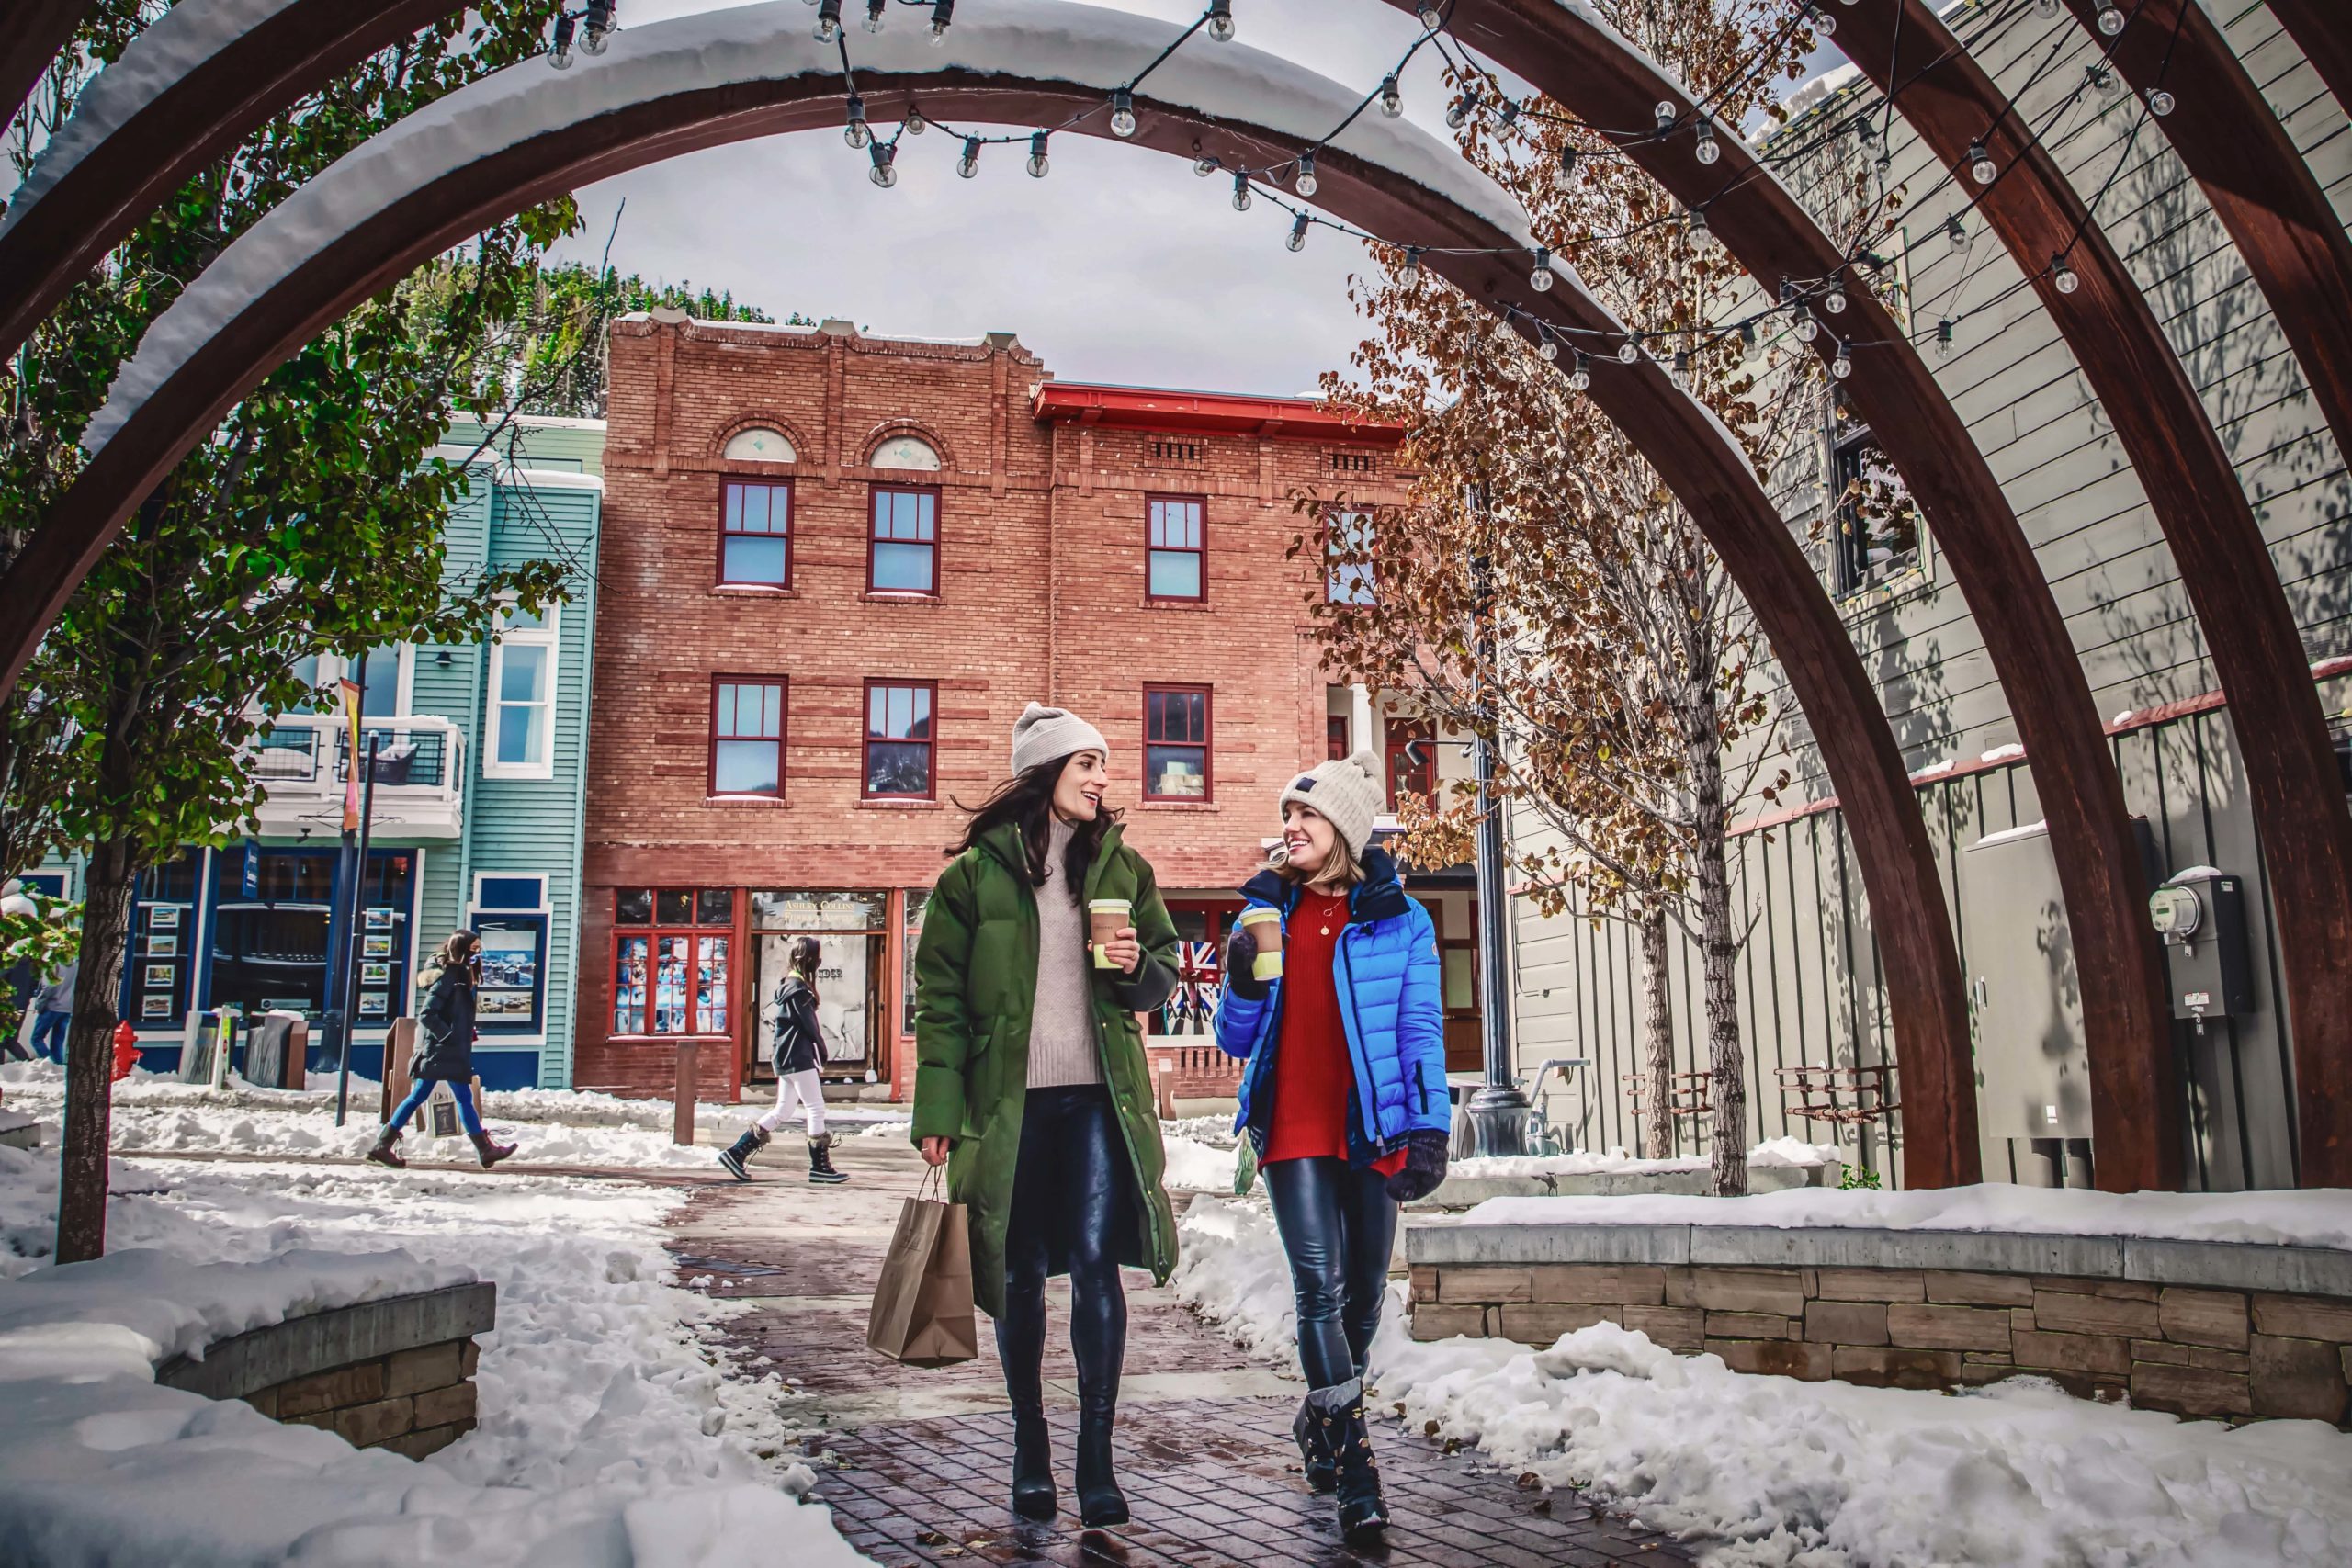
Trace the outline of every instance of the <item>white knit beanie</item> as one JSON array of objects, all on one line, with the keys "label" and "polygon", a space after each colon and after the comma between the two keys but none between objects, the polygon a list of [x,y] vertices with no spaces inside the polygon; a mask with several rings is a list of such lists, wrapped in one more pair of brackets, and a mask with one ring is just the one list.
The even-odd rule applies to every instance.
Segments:
[{"label": "white knit beanie", "polygon": [[1067,710],[1028,703],[1012,731],[1012,771],[1016,776],[1035,766],[1091,749],[1109,754],[1107,743],[1097,728]]},{"label": "white knit beanie", "polygon": [[1326,761],[1296,777],[1282,794],[1277,804],[1277,814],[1293,800],[1311,807],[1330,821],[1356,858],[1363,858],[1382,803],[1382,792],[1374,772],[1379,761],[1371,750],[1360,750],[1343,760]]}]

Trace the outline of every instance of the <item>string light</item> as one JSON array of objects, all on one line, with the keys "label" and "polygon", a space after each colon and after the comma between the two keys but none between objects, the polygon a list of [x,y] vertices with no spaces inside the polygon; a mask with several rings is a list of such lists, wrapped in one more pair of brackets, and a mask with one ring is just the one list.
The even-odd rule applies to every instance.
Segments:
[{"label": "string light", "polygon": [[1980,140],[1970,142],[1966,155],[1972,178],[1979,185],[1989,185],[1996,177],[1998,172],[1997,166],[1992,159],[1984,141]]},{"label": "string light", "polygon": [[1519,114],[1518,105],[1515,100],[1506,96],[1499,99],[1498,108],[1498,119],[1499,124],[1507,129],[1514,125]]},{"label": "string light", "polygon": [[1876,133],[1872,123],[1867,112],[1857,118],[1854,123],[1854,130],[1858,141],[1866,147],[1874,143]]},{"label": "string light", "polygon": [[1286,243],[1288,250],[1295,253],[1303,250],[1310,222],[1309,215],[1301,212],[1295,218]]},{"label": "string light", "polygon": [[935,0],[929,33],[929,43],[935,48],[944,46],[948,29],[952,22],[955,0]]},{"label": "string light", "polygon": [[2147,104],[2152,114],[2159,118],[2169,116],[2177,106],[2175,95],[2165,87],[2155,87],[2147,94]]},{"label": "string light", "polygon": [[1427,33],[1434,34],[1440,30],[1442,25],[1442,16],[1437,5],[1431,0],[1424,0],[1418,12],[1418,20]]},{"label": "string light", "polygon": [[1832,376],[1840,380],[1849,378],[1854,368],[1848,345],[1843,340],[1838,340],[1830,368]]},{"label": "string light", "polygon": [[812,33],[816,40],[824,43],[834,43],[840,35],[841,0],[819,0],[819,17]]},{"label": "string light", "polygon": [[1809,344],[1816,340],[1820,329],[1817,321],[1801,302],[1792,307],[1792,329],[1799,341]]},{"label": "string light", "polygon": [[1580,351],[1577,351],[1573,356],[1571,372],[1568,378],[1568,384],[1571,389],[1581,392],[1589,389],[1591,379],[1586,355]]},{"label": "string light", "polygon": [[1417,246],[1408,246],[1405,251],[1402,270],[1402,279],[1409,287],[1418,288],[1420,281],[1420,264],[1421,249]]},{"label": "string light", "polygon": [[2097,88],[2102,96],[2111,97],[2120,91],[2120,79],[2103,63],[2096,63],[2086,68],[2086,75],[2093,86]]},{"label": "string light", "polygon": [[1564,144],[1560,152],[1556,173],[1557,183],[1565,189],[1572,182],[1578,157],[1577,149],[1572,144]]},{"label": "string light", "polygon": [[2126,18],[2122,10],[2111,2],[2101,6],[2097,17],[2097,25],[2101,34],[2110,37],[2120,34],[2124,28]]},{"label": "string light", "polygon": [[979,138],[968,135],[965,140],[962,153],[957,165],[957,173],[962,178],[970,179],[977,176],[982,142]]},{"label": "string light", "polygon": [[1380,105],[1384,116],[1393,118],[1400,117],[1403,111],[1403,103],[1397,75],[1390,74],[1385,78],[1380,93]]},{"label": "string light", "polygon": [[1235,173],[1231,205],[1236,211],[1245,211],[1250,210],[1253,198],[1247,171],[1238,170]]},{"label": "string light", "polygon": [[1702,118],[1698,124],[1695,157],[1702,165],[1712,165],[1718,162],[1721,152],[1713,124],[1711,119]]},{"label": "string light", "polygon": [[1298,159],[1299,168],[1293,185],[1296,194],[1303,197],[1313,197],[1320,186],[1316,171],[1316,152],[1312,148],[1302,152]]},{"label": "string light", "polygon": [[573,63],[572,47],[577,24],[574,17],[567,12],[560,12],[556,17],[549,60],[550,66],[559,71],[569,70]]},{"label": "string light", "polygon": [[1629,337],[1621,344],[1616,352],[1616,358],[1623,364],[1631,365],[1635,363],[1639,356],[1638,345],[1633,338]]},{"label": "string light", "polygon": [[1673,102],[1661,100],[1654,107],[1654,118],[1658,133],[1663,134],[1671,130],[1679,117],[1679,109]]},{"label": "string light", "polygon": [[1221,42],[1230,41],[1235,36],[1236,28],[1231,9],[1231,0],[1210,0],[1207,30],[1212,39]]},{"label": "string light", "polygon": [[2036,0],[2036,12],[2038,17],[2043,19],[2053,18],[2059,12],[2061,0]]},{"label": "string light", "polygon": [[1834,281],[1823,299],[1824,307],[1833,314],[1844,313],[1848,306],[1848,297],[1841,284]]},{"label": "string light", "polygon": [[1194,148],[1196,155],[1193,167],[1196,176],[1206,178],[1222,167],[1219,159],[1200,151],[1199,144],[1195,141]]},{"label": "string light", "polygon": [[1027,172],[1034,178],[1045,178],[1049,171],[1048,146],[1048,133],[1041,130],[1033,134],[1030,140],[1030,154],[1026,162]]},{"label": "string light", "polygon": [[1558,344],[1547,333],[1539,341],[1538,351],[1543,358],[1549,362],[1555,362],[1559,353]]},{"label": "string light", "polygon": [[1677,350],[1673,359],[1672,377],[1678,386],[1687,385],[1690,365],[1690,356],[1688,349]]},{"label": "string light", "polygon": [[1738,323],[1737,332],[1744,350],[1751,352],[1756,348],[1758,340],[1757,329],[1752,319],[1744,319]]},{"label": "string light", "polygon": [[1702,208],[1692,208],[1687,214],[1685,223],[1686,240],[1693,253],[1702,257],[1713,255],[1717,239]]},{"label": "string light", "polygon": [[2059,293],[2071,296],[2079,287],[2079,277],[2071,267],[2064,255],[2053,255],[2052,265],[2053,284]]},{"label": "string light", "polygon": [[581,39],[581,48],[593,57],[605,52],[609,35],[614,30],[616,9],[616,0],[589,0],[584,12],[584,27]]},{"label": "string light", "polygon": [[896,143],[877,141],[871,143],[869,151],[872,166],[868,176],[876,186],[886,189],[895,186],[898,177],[895,168]]},{"label": "string light", "polygon": [[901,134],[909,136],[922,136],[928,128],[929,122],[917,107],[910,106],[902,122]]},{"label": "string light", "polygon": [[871,132],[866,118],[865,101],[860,95],[853,94],[845,100],[846,123],[843,141],[854,150],[863,150],[869,143]]},{"label": "string light", "polygon": [[1449,128],[1458,130],[1464,125],[1476,107],[1478,96],[1475,85],[1465,87],[1461,95],[1449,108],[1445,118]]},{"label": "string light", "polygon": [[1952,352],[1954,342],[1954,322],[1949,319],[1941,319],[1937,322],[1936,336],[1937,352],[1939,358],[1948,358]]},{"label": "string light", "polygon": [[1948,219],[1944,231],[1951,248],[1955,251],[1964,250],[1968,242],[1967,232],[1961,218],[1955,214]]},{"label": "string light", "polygon": [[1133,106],[1133,95],[1129,88],[1123,86],[1113,89],[1110,96],[1111,107],[1110,128],[1114,135],[1122,139],[1131,138],[1136,134],[1137,124]]},{"label": "string light", "polygon": [[1553,286],[1554,276],[1551,268],[1551,253],[1548,247],[1538,246],[1533,253],[1533,266],[1530,277],[1530,287],[1539,292],[1548,291]]},{"label": "string light", "polygon": [[883,28],[886,10],[889,0],[868,0],[866,16],[862,25],[865,30],[872,34],[879,34]]},{"label": "string light", "polygon": [[1807,19],[1817,33],[1826,38],[1834,35],[1837,29],[1836,19],[1832,14],[1808,4],[1806,7]]}]

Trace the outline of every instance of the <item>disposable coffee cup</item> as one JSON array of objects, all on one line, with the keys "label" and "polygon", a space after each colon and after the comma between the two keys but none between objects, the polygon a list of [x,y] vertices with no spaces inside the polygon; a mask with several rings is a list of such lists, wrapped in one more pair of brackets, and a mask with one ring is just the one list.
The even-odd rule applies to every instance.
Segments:
[{"label": "disposable coffee cup", "polygon": [[1240,918],[1243,928],[1251,937],[1255,949],[1252,969],[1253,978],[1261,982],[1281,977],[1283,972],[1283,937],[1280,912],[1272,908],[1261,907],[1245,910]]},{"label": "disposable coffee cup", "polygon": [[1107,955],[1105,944],[1117,938],[1119,931],[1131,924],[1132,903],[1125,899],[1097,899],[1089,904],[1090,935],[1096,968],[1111,969],[1118,967]]}]

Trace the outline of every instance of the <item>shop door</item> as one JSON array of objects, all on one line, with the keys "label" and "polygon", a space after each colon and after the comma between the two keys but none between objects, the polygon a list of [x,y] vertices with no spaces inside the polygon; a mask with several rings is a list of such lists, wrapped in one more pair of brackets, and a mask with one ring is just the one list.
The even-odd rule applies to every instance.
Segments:
[{"label": "shop door", "polygon": [[[882,1014],[878,987],[884,964],[884,938],[876,932],[810,932],[820,943],[818,972],[819,1023],[825,1043],[824,1075],[828,1077],[862,1077],[876,1063]],[[796,934],[763,933],[757,939],[758,1009],[748,1080],[773,1084],[775,1075],[771,1048],[778,1010],[776,996],[788,972],[787,954]]]}]

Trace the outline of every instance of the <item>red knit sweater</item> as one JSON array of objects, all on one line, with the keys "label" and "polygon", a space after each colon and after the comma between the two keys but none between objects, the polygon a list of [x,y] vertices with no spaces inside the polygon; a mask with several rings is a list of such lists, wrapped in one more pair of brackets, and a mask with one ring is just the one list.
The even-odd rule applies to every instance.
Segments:
[{"label": "red knit sweater", "polygon": [[[1346,1156],[1349,1106],[1353,1091],[1352,1069],[1336,991],[1334,963],[1337,944],[1348,920],[1348,898],[1304,892],[1289,919],[1284,943],[1282,1008],[1275,1064],[1273,1109],[1263,1165],[1289,1159]],[[1374,1165],[1384,1175],[1402,1168],[1406,1152],[1400,1148]]]}]

